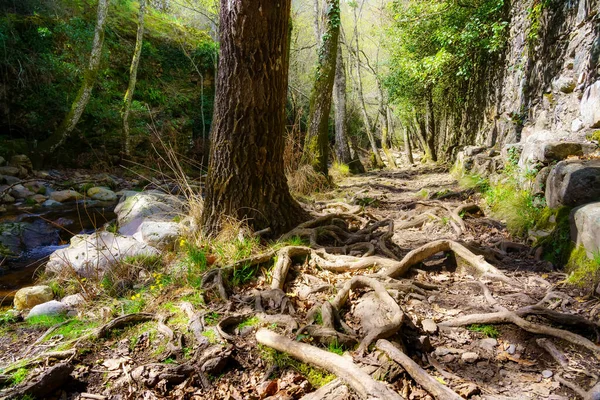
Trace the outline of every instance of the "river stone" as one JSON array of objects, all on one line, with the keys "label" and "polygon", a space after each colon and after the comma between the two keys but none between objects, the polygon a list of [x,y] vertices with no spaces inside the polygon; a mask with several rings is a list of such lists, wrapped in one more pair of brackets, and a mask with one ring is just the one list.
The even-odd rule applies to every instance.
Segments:
[{"label": "river stone", "polygon": [[19,168],[23,168],[28,172],[32,172],[33,170],[33,166],[31,160],[25,155],[15,155],[11,157],[11,159],[9,165],[12,166]]},{"label": "river stone", "polygon": [[571,235],[572,240],[578,245],[582,245],[586,250],[589,257],[593,257],[593,253],[600,251],[600,202],[596,202],[573,209],[570,215]]},{"label": "river stone", "polygon": [[8,203],[13,203],[17,200],[15,198],[8,194],[4,194],[0,196],[0,202],[3,203],[10,204]]},{"label": "river stone", "polygon": [[47,196],[45,196],[41,194],[36,194],[34,195],[29,197],[30,200],[33,201],[38,204],[42,204],[43,203],[48,199]]},{"label": "river stone", "polygon": [[130,197],[123,197],[115,209],[119,225],[119,233],[131,236],[138,232],[140,227],[145,220],[150,219],[156,221],[171,221],[183,212],[183,201],[175,196],[156,191],[138,193]]},{"label": "river stone", "polygon": [[560,206],[567,206],[574,207],[600,200],[600,160],[566,160],[558,163],[552,170],[549,175],[546,185],[546,197],[547,203],[550,208],[556,208]]},{"label": "river stone", "polygon": [[14,177],[19,176],[21,171],[20,168],[15,167],[11,166],[2,166],[4,167],[0,167],[0,175],[5,175]]},{"label": "river stone", "polygon": [[581,100],[580,109],[581,119],[587,127],[592,128],[600,127],[600,79],[586,89]]},{"label": "river stone", "polygon": [[47,302],[34,306],[29,313],[26,318],[27,319],[34,317],[41,316],[53,316],[65,314],[69,311],[69,307],[61,302],[54,300],[52,300]]},{"label": "river stone", "polygon": [[83,199],[84,196],[83,196],[79,193],[73,190],[63,190],[61,191],[55,191],[51,193],[50,194],[50,199],[61,203],[69,201],[73,201]]},{"label": "river stone", "polygon": [[25,199],[29,197],[34,195],[35,193],[29,190],[22,185],[18,184],[20,185],[13,186],[10,191],[10,195],[17,199]]},{"label": "river stone", "polygon": [[4,222],[0,223],[0,256],[17,258],[26,252],[40,247],[53,245],[58,243],[60,239],[57,229],[50,224],[42,220],[36,220],[33,222]]},{"label": "river stone", "polygon": [[48,286],[44,285],[40,285],[38,286],[24,287],[16,292],[14,299],[14,305],[17,310],[21,310],[30,309],[39,304],[45,303],[51,301],[54,297],[52,289]]},{"label": "river stone", "polygon": [[135,238],[161,250],[168,250],[173,249],[176,242],[182,234],[181,224],[172,221],[166,222],[161,221],[145,220],[140,226],[138,231],[134,235]]},{"label": "river stone", "polygon": [[94,200],[105,201],[117,201],[117,195],[111,190],[107,188],[103,187],[91,187],[87,192],[87,196]]},{"label": "river stone", "polygon": [[102,231],[89,235],[77,235],[72,238],[69,247],[58,250],[51,255],[45,270],[54,273],[68,272],[72,271],[83,277],[89,278],[96,277],[101,277],[114,266],[127,257],[159,255],[159,251],[155,248],[140,242],[131,237],[117,235],[106,231]]},{"label": "river stone", "polygon": [[52,207],[61,206],[61,203],[57,201],[50,199],[48,199],[42,203],[42,206],[47,207]]},{"label": "river stone", "polygon": [[76,308],[82,304],[84,304],[86,301],[82,294],[81,293],[77,293],[72,295],[66,296],[61,299],[61,303],[65,304],[67,307],[72,308]]}]

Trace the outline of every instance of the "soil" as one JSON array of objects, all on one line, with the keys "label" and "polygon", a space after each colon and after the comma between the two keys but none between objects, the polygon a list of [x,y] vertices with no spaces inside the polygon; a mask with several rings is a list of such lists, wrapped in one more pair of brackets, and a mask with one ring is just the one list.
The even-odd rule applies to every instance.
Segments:
[{"label": "soil", "polygon": [[[395,228],[426,213],[429,217],[421,226],[405,229],[395,229],[386,246],[399,261],[410,251],[435,240],[446,239],[460,242],[473,251],[482,252],[488,262],[498,268],[508,279],[500,280],[478,276],[461,267],[461,261],[447,253],[439,253],[412,268],[399,281],[426,289],[416,291],[388,290],[405,315],[402,327],[387,340],[395,343],[430,375],[465,398],[478,399],[566,399],[579,398],[575,392],[558,382],[557,375],[587,390],[597,383],[600,364],[596,353],[560,338],[530,333],[513,324],[503,324],[450,327],[443,324],[466,315],[494,312],[494,306],[485,298],[480,285],[485,285],[499,305],[513,311],[540,302],[549,292],[561,294],[542,304],[549,309],[586,318],[592,324],[569,326],[558,324],[538,315],[524,317],[531,322],[574,332],[598,344],[598,299],[586,297],[584,290],[565,284],[566,275],[545,261],[539,261],[528,244],[510,236],[502,223],[484,214],[485,210],[461,215],[466,228],[458,234],[456,223],[448,211],[460,205],[481,203],[477,193],[459,188],[457,181],[442,167],[420,167],[409,170],[384,171],[346,178],[338,187],[308,206],[318,210],[328,209],[326,204],[341,201],[360,206],[362,218],[372,221],[393,220]],[[77,345],[77,352],[69,361],[74,369],[69,380],[46,398],[83,399],[87,392],[108,399],[300,399],[332,377],[294,361],[257,343],[255,332],[262,326],[294,339],[332,351],[342,350],[357,365],[367,369],[405,399],[433,399],[401,367],[390,361],[372,343],[364,354],[358,354],[356,348],[322,344],[317,336],[302,329],[288,329],[281,323],[252,323],[242,328],[225,328],[225,337],[215,329],[215,324],[229,316],[244,315],[243,321],[260,314],[254,307],[257,293],[274,293],[268,284],[270,273],[265,273],[248,284],[228,290],[228,301],[221,299],[216,289],[207,288],[203,295],[206,303],[192,306],[202,322],[206,341],[195,335],[190,325],[173,316],[165,322],[176,336],[182,334],[183,350],[168,353],[169,334],[144,331],[143,327],[155,326],[153,321],[114,330],[107,338],[83,341]],[[295,258],[284,287],[285,299],[263,296],[264,314],[280,315],[287,301],[293,306],[292,317],[301,326],[314,326],[322,316],[310,312],[324,302],[331,301],[351,276],[372,274],[375,270],[332,272],[305,257]],[[340,309],[340,316],[362,341],[371,327],[390,316],[368,287],[352,290],[345,306]],[[44,331],[16,325],[4,327],[0,343],[0,364],[4,366],[23,357],[14,350],[28,348]],[[192,293],[187,289],[178,289],[157,298],[156,304],[146,311],[165,314],[164,305],[170,302],[177,306]],[[537,343],[539,338],[548,338],[566,358],[568,364],[562,366]],[[319,237],[319,244],[328,248],[339,244],[334,237]],[[379,242],[382,232],[370,236],[377,255],[383,256]],[[58,361],[47,360],[35,370],[39,372]],[[148,366],[145,380],[138,377],[141,366]],[[38,346],[29,354],[43,354],[48,348]],[[426,319],[434,321],[433,330],[424,329]],[[351,389],[344,399],[361,398]],[[51,343],[61,344],[61,338],[50,336]],[[191,373],[180,372],[187,365],[194,367]],[[160,376],[154,382],[147,376]]]}]

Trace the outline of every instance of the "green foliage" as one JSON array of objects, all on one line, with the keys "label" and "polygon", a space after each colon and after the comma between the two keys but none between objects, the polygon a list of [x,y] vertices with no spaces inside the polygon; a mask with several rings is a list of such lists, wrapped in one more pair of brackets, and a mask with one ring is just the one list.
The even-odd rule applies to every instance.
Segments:
[{"label": "green foliage", "polygon": [[4,312],[0,312],[0,327],[14,323],[18,321],[18,319],[16,315],[12,313],[5,311]]},{"label": "green foliage", "polygon": [[11,385],[17,385],[21,383],[26,379],[29,374],[29,370],[28,369],[23,367],[18,369],[13,373],[10,376],[10,381]]},{"label": "green foliage", "polygon": [[572,250],[567,266],[567,270],[570,274],[568,280],[569,282],[579,286],[587,288],[594,291],[600,282],[600,252],[594,252],[590,259],[582,245]]},{"label": "green foliage", "polygon": [[492,325],[482,324],[472,324],[467,327],[467,329],[473,332],[477,332],[481,333],[487,337],[494,338],[495,338],[499,337],[500,333],[496,328],[496,327]]},{"label": "green foliage", "polygon": [[527,18],[530,24],[527,36],[528,41],[532,44],[535,44],[539,38],[542,25],[542,15],[544,10],[551,4],[552,0],[534,0],[532,5],[527,11]]},{"label": "green foliage", "polygon": [[344,350],[343,346],[338,343],[337,339],[330,342],[328,347],[328,351],[339,355],[343,355],[344,351]]},{"label": "green foliage", "polygon": [[184,251],[184,263],[186,267],[186,283],[190,286],[196,289],[200,289],[202,282],[202,277],[208,266],[205,251],[202,249],[184,240],[181,240],[180,244]]},{"label": "green foliage", "polygon": [[222,316],[218,313],[214,312],[209,312],[204,316],[204,320],[207,325],[216,325],[219,321],[221,317]]},{"label": "green foliage", "polygon": [[498,184],[489,188],[485,195],[485,201],[492,211],[493,215],[504,220],[510,233],[514,235],[522,237],[527,235],[528,231],[536,225],[542,215],[544,208],[543,203],[536,201],[536,197],[530,191],[511,184]]},{"label": "green foliage", "polygon": [[48,328],[68,320],[68,316],[60,314],[62,315],[46,315],[34,316],[26,319],[26,323],[31,327],[39,329],[43,329]]},{"label": "green foliage", "polygon": [[[74,339],[80,337],[85,333],[98,326],[98,322],[94,321],[83,320],[77,319],[73,319],[58,328],[53,332],[53,336],[60,335],[64,337],[64,340]],[[46,340],[47,341],[51,339],[49,336]]]},{"label": "green foliage", "polygon": [[214,344],[218,342],[217,336],[213,329],[207,329],[202,332],[202,336],[208,338],[210,344]]},{"label": "green foliage", "polygon": [[[535,226],[536,229],[552,230],[549,236],[540,238],[536,244],[542,246],[544,250],[544,258],[554,264],[563,266],[568,264],[571,254],[574,249],[574,244],[571,239],[570,217],[571,208],[567,207],[562,207],[555,210],[546,208],[541,211],[540,216]],[[554,223],[550,222],[552,217],[555,221]]]},{"label": "green foliage", "polygon": [[240,330],[246,327],[250,326],[254,326],[258,325],[260,321],[259,321],[258,317],[255,316],[255,317],[248,318],[238,325],[238,327]]}]

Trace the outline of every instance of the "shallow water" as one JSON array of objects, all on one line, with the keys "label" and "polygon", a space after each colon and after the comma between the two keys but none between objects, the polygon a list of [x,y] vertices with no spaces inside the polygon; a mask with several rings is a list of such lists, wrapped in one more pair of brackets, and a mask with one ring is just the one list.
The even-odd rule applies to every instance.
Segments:
[{"label": "shallow water", "polygon": [[103,203],[85,204],[80,202],[67,204],[54,208],[15,208],[4,213],[0,214],[0,222],[43,222],[47,227],[51,227],[54,234],[51,244],[37,247],[30,250],[17,259],[0,259],[0,305],[6,305],[10,304],[17,290],[34,282],[37,274],[41,272],[50,255],[58,249],[67,246],[71,237],[77,234],[86,233],[91,233],[116,219],[114,212],[115,203]]}]

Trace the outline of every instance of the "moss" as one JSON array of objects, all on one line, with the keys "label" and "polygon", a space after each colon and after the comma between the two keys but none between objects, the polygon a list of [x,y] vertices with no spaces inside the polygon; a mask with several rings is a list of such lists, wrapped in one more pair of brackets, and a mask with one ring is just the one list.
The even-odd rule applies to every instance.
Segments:
[{"label": "moss", "polygon": [[571,253],[567,265],[567,270],[570,274],[568,280],[569,282],[582,287],[587,288],[593,291],[598,285],[600,282],[600,253],[595,253],[592,258],[589,258],[585,249],[583,246],[577,246]]},{"label": "moss", "polygon": [[269,363],[277,366],[281,369],[292,368],[304,376],[314,388],[318,388],[325,385],[335,379],[336,376],[327,372],[296,360],[284,353],[278,352],[270,348],[263,346],[259,346],[261,357]]},{"label": "moss", "polygon": [[542,246],[544,250],[544,258],[556,265],[562,266],[567,265],[574,249],[574,244],[571,239],[570,232],[570,217],[571,208],[567,207],[562,207],[558,209],[552,209],[546,208],[541,211],[535,229],[551,230],[551,234],[540,239],[536,244]]}]

